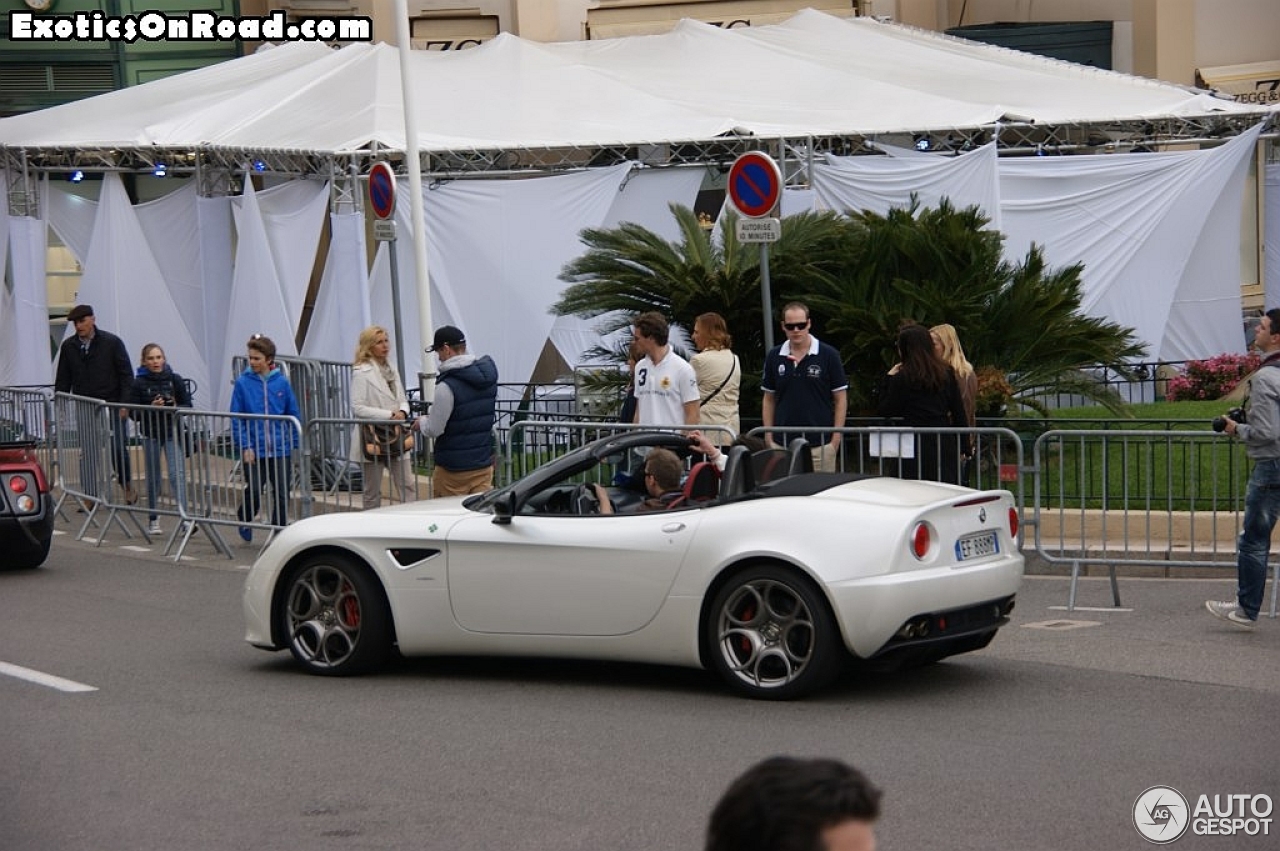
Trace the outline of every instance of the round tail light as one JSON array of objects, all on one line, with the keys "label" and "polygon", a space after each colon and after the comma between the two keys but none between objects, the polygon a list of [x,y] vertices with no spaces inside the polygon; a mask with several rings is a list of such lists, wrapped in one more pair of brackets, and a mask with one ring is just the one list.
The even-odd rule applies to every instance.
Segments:
[{"label": "round tail light", "polygon": [[24,477],[15,475],[10,478],[8,485],[10,490],[15,494],[23,494],[27,489],[28,485],[27,481]]},{"label": "round tail light", "polygon": [[931,531],[927,523],[918,523],[913,530],[911,536],[911,550],[914,556],[918,559],[923,559],[928,553],[930,548],[932,537]]}]

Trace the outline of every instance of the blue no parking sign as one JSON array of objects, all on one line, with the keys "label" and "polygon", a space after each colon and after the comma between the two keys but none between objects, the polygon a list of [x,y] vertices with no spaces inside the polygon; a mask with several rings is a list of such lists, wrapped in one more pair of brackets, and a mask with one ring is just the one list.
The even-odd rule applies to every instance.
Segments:
[{"label": "blue no parking sign", "polygon": [[396,199],[396,182],[394,173],[387,162],[377,162],[370,169],[368,183],[368,192],[371,206],[378,219],[388,219],[394,214]]},{"label": "blue no parking sign", "polygon": [[748,152],[738,157],[731,166],[728,176],[727,192],[735,208],[744,216],[757,218],[771,215],[779,203],[782,181],[781,172],[775,161],[766,154],[759,152]]}]

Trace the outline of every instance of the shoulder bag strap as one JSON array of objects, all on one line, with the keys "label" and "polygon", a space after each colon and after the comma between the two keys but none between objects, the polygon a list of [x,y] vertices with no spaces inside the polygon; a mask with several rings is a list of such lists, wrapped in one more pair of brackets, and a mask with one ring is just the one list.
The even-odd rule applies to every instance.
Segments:
[{"label": "shoulder bag strap", "polygon": [[729,371],[725,378],[715,390],[699,402],[700,407],[704,406],[718,395],[724,388],[729,380],[733,375],[736,370],[739,358],[735,355]]}]

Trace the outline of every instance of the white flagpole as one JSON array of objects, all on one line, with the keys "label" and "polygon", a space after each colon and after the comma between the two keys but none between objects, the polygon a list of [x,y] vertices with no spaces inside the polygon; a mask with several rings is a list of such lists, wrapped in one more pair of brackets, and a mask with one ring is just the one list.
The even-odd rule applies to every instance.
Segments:
[{"label": "white flagpole", "polygon": [[[410,61],[411,45],[407,0],[396,0],[395,8],[397,45],[399,54],[405,135],[407,183],[412,219],[412,240],[414,251],[419,312],[420,339],[424,344],[433,339],[431,304],[419,146],[412,88]],[[423,350],[419,355],[421,365],[419,380],[423,402],[433,401],[435,378],[432,356]]]}]

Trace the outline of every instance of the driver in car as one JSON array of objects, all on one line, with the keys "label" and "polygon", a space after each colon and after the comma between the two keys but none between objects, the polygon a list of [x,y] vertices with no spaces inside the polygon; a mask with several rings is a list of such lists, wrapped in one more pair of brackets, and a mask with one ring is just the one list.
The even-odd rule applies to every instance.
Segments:
[{"label": "driver in car", "polygon": [[[635,512],[665,511],[684,496],[681,487],[681,478],[683,474],[683,464],[673,451],[660,447],[652,449],[645,458],[644,471],[644,484],[649,497],[636,507]],[[593,485],[600,505],[600,514],[614,514],[615,512],[606,489],[598,483]]]}]

